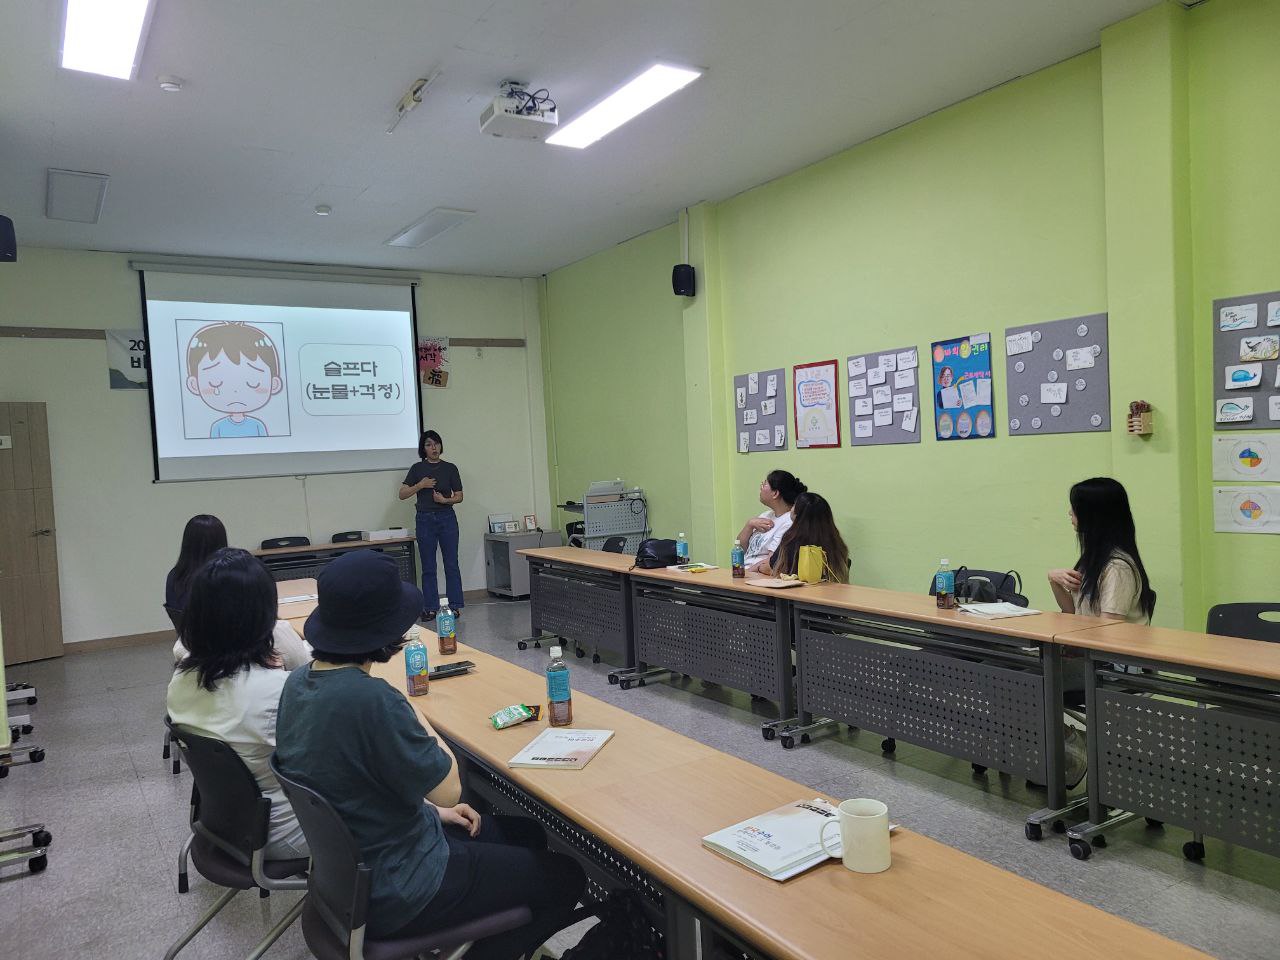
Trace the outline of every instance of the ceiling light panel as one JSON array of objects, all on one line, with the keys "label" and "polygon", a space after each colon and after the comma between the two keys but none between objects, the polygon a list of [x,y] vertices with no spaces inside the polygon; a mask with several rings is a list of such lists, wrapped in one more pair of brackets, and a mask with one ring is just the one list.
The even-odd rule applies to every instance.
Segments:
[{"label": "ceiling light panel", "polygon": [[546,140],[548,144],[578,148],[585,148],[700,77],[703,71],[658,63],[619,89],[560,129]]},{"label": "ceiling light panel", "polygon": [[145,37],[150,22],[154,0],[66,0],[66,13],[64,27],[61,64],[64,68],[121,79],[131,79],[135,76]]},{"label": "ceiling light panel", "polygon": [[101,212],[109,179],[109,175],[64,170],[49,168],[47,172],[46,215],[48,219],[87,223],[97,223]]},{"label": "ceiling light panel", "polygon": [[474,216],[476,211],[442,207],[437,207],[384,242],[387,245],[408,248],[418,248],[439,235]]}]

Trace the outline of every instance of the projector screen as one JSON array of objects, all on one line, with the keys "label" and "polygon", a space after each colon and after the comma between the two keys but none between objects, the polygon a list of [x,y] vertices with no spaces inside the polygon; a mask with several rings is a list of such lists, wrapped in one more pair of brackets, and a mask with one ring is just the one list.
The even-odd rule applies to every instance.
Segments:
[{"label": "projector screen", "polygon": [[411,285],[201,275],[147,271],[143,275],[144,317],[148,347],[156,480],[160,482],[404,469],[416,460],[421,424],[417,385],[413,293]]}]

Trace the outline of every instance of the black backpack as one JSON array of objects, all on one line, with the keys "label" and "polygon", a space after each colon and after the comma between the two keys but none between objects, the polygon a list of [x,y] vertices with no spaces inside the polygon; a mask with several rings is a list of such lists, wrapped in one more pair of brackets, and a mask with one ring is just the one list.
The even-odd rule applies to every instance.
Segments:
[{"label": "black backpack", "polygon": [[633,890],[622,889],[611,892],[602,902],[581,908],[571,916],[568,926],[593,916],[598,917],[600,922],[588,929],[578,944],[565,952],[561,960],[661,960],[665,955],[660,939],[654,930],[637,893]]},{"label": "black backpack", "polygon": [[663,568],[677,564],[676,541],[669,539],[655,539],[651,538],[641,541],[636,554],[635,561],[632,568],[650,569]]},{"label": "black backpack", "polygon": [[1014,570],[1003,573],[988,571],[970,570],[962,565],[956,572],[956,597],[959,602],[973,603],[1007,602],[1024,608],[1028,606],[1028,599],[1020,593],[1022,588],[1020,575]]}]

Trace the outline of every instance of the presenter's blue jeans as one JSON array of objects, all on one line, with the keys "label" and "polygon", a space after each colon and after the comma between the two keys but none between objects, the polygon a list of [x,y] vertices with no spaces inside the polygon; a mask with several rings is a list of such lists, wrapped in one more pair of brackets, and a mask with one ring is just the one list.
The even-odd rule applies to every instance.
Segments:
[{"label": "presenter's blue jeans", "polygon": [[422,569],[422,588],[424,609],[437,610],[439,596],[436,569],[436,551],[438,545],[444,567],[446,592],[452,610],[462,610],[464,603],[458,555],[459,541],[459,528],[456,514],[452,509],[417,513],[416,533]]}]

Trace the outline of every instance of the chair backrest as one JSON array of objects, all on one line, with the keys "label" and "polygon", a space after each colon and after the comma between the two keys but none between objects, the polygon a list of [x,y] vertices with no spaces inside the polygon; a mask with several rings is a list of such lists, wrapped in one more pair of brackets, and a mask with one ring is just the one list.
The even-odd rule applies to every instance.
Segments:
[{"label": "chair backrest", "polygon": [[277,756],[272,754],[269,763],[291,805],[305,836],[311,856],[307,896],[317,912],[344,945],[349,944],[352,931],[364,927],[370,886],[371,869],[363,863],[361,851],[345,823],[326,799],[280,770]]},{"label": "chair backrest", "polygon": [[179,637],[181,636],[182,630],[183,611],[165,603],[164,609]]},{"label": "chair backrest", "polygon": [[626,546],[626,536],[611,536],[606,538],[602,545],[602,550],[605,552],[624,553]]},{"label": "chair backrest", "polygon": [[[1266,603],[1233,603],[1216,605],[1208,612],[1206,633],[1272,642],[1280,642],[1280,602]],[[1276,614],[1277,619],[1269,620],[1261,618],[1264,613]]]},{"label": "chair backrest", "polygon": [[331,538],[331,543],[357,542],[362,540],[362,531],[357,530],[334,533]]},{"label": "chair backrest", "polygon": [[198,812],[192,825],[193,830],[245,866],[249,866],[254,852],[265,847],[268,839],[271,800],[263,796],[255,778],[232,747],[223,741],[196,734],[182,724],[171,724],[172,738],[178,745],[192,773],[199,796]]},{"label": "chair backrest", "polygon": [[264,549],[263,550],[312,545],[308,536],[286,536],[266,539],[262,541],[260,549]]}]

